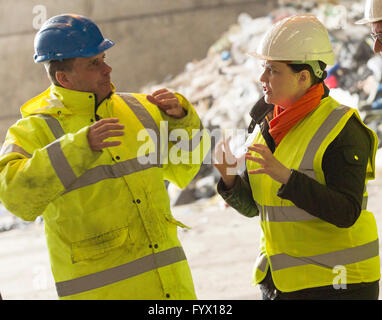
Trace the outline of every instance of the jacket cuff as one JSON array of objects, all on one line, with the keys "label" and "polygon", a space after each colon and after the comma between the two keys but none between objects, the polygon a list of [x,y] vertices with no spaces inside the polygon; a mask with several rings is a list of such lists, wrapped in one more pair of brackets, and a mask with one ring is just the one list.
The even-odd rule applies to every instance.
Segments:
[{"label": "jacket cuff", "polygon": [[237,211],[241,214],[247,217],[253,217],[258,215],[259,211],[255,202],[252,197],[252,194],[250,189],[242,179],[240,176],[236,176],[234,184],[232,188],[228,190],[227,189],[222,179],[219,180],[217,187],[217,191],[228,204]]},{"label": "jacket cuff", "polygon": [[293,169],[291,169],[291,174],[287,183],[286,184],[282,184],[277,193],[277,197],[278,195],[280,198],[289,200],[293,198],[293,195],[296,191],[296,187],[295,189],[296,184],[296,180],[298,179],[299,172]]},{"label": "jacket cuff", "polygon": [[186,114],[183,118],[175,118],[168,115],[165,112],[161,111],[162,116],[163,120],[168,121],[169,129],[170,131],[174,129],[200,129],[201,125],[200,119],[191,103],[182,95],[176,92],[175,95],[178,99],[180,103]]},{"label": "jacket cuff", "polygon": [[217,186],[217,190],[218,192],[222,197],[225,200],[234,194],[237,189],[239,185],[238,176],[235,177],[234,185],[229,189],[228,190],[222,178],[219,179]]},{"label": "jacket cuff", "polygon": [[90,146],[88,140],[87,134],[88,134],[89,127],[88,126],[81,129],[75,133],[69,133],[60,138],[60,141],[63,152],[76,175],[79,176],[85,172],[92,164],[94,162],[101,156],[103,151],[93,151]]}]

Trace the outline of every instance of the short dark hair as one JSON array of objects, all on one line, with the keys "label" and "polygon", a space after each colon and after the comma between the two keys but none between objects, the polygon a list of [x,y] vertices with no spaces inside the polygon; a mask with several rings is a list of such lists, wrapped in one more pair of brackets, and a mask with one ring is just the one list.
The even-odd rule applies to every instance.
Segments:
[{"label": "short dark hair", "polygon": [[73,65],[75,58],[69,58],[67,59],[63,59],[62,61],[56,60],[51,60],[46,62],[45,65],[48,75],[49,78],[52,83],[57,86],[61,86],[59,82],[57,81],[56,76],[56,72],[59,71],[71,71],[73,67]]},{"label": "short dark hair", "polygon": [[314,74],[312,67],[308,64],[292,64],[288,63],[287,65],[291,68],[292,71],[296,73],[300,72],[304,70],[308,70],[310,73],[312,82],[311,86],[312,86],[324,81],[325,80],[327,76],[327,71],[326,73],[325,69],[327,65],[323,62],[322,61],[318,61],[321,70],[324,71],[322,76],[323,77],[319,78]]}]

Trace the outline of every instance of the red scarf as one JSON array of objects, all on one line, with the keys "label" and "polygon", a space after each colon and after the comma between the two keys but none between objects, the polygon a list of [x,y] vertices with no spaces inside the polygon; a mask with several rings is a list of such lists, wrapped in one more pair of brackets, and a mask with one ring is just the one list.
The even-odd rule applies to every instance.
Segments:
[{"label": "red scarf", "polygon": [[283,138],[289,131],[292,128],[302,119],[319,105],[321,98],[324,93],[324,88],[323,83],[319,83],[309,88],[309,90],[297,101],[292,105],[285,109],[277,105],[275,106],[273,114],[273,119],[269,123],[270,127],[269,132],[275,141],[277,147]]}]

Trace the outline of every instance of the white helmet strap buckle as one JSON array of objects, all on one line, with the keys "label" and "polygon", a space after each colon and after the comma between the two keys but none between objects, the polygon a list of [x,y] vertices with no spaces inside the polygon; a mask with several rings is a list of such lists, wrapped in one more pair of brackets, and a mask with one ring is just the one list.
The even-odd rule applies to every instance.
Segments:
[{"label": "white helmet strap buckle", "polygon": [[293,61],[289,64],[307,64],[311,66],[316,77],[317,77],[320,79],[321,79],[324,71],[321,68],[318,61],[316,60],[312,60],[310,61]]}]

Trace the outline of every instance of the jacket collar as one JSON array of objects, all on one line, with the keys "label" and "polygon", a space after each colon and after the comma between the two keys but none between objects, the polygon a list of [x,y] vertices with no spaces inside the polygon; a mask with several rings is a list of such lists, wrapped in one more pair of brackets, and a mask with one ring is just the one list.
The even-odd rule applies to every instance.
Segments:
[{"label": "jacket collar", "polygon": [[99,106],[106,104],[110,101],[110,99],[115,92],[115,86],[111,83],[112,90],[109,96],[102,101],[97,107],[95,103],[96,99],[95,93],[83,92],[66,89],[65,88],[52,85],[46,90],[37,96],[25,103],[20,110],[23,118],[35,114],[63,115],[66,114],[90,114],[94,115]]},{"label": "jacket collar", "polygon": [[268,113],[274,109],[274,105],[272,104],[267,104],[264,99],[264,95],[260,100],[259,99],[251,110],[250,113],[251,118],[258,124],[260,124]]},{"label": "jacket collar", "polygon": [[96,103],[96,94],[89,92],[76,91],[53,85],[50,88],[50,95],[51,99],[49,102],[53,105],[60,105],[65,108],[72,113],[82,114],[86,113],[87,114],[89,113],[94,114],[97,108],[102,104],[108,99],[115,93],[115,86],[111,83],[112,90],[111,94],[105,99],[97,106]]}]

